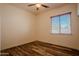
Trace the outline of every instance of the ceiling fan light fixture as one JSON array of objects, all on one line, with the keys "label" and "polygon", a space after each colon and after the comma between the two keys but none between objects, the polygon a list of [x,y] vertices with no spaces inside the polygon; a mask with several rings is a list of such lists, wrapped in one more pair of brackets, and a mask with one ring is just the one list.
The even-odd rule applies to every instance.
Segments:
[{"label": "ceiling fan light fixture", "polygon": [[34,6],[38,7],[41,7],[41,4],[37,4]]}]

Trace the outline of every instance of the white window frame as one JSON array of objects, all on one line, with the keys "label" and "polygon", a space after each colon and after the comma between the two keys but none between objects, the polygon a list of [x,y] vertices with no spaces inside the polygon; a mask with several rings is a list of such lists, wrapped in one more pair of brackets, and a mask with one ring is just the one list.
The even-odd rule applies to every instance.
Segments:
[{"label": "white window frame", "polygon": [[[69,13],[66,13],[54,16],[51,17],[51,33],[54,34],[70,34],[68,35],[72,34],[71,26],[71,12],[67,12]],[[60,25],[60,20],[59,21],[59,33],[53,33],[52,30],[52,18],[55,17],[59,16],[59,19],[60,19],[60,16],[67,15],[65,14],[69,14],[70,16],[70,33],[61,33],[61,25],[60,27],[61,23]]]}]

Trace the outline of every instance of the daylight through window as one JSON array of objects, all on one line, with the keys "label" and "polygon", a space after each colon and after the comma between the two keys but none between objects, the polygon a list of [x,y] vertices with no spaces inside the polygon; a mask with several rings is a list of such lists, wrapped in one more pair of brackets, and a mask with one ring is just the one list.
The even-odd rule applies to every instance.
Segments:
[{"label": "daylight through window", "polygon": [[70,18],[71,14],[72,13],[68,13],[64,14],[52,17],[51,21],[52,19],[51,23],[52,21],[52,33],[60,33],[63,34],[61,33],[66,34],[71,34],[71,30],[70,21],[71,16]]}]

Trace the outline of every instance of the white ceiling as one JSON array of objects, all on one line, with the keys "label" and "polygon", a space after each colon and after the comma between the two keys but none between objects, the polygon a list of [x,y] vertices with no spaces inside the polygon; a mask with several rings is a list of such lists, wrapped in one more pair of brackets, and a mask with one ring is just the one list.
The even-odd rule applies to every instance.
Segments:
[{"label": "white ceiling", "polygon": [[47,11],[56,7],[58,7],[64,5],[63,3],[42,3],[45,5],[49,6],[49,8],[39,7],[41,8],[37,11],[35,6],[30,6],[32,7],[27,6],[31,3],[11,3],[13,4],[9,4],[15,6],[19,8],[21,8],[25,10],[29,11],[36,14],[37,13]]}]

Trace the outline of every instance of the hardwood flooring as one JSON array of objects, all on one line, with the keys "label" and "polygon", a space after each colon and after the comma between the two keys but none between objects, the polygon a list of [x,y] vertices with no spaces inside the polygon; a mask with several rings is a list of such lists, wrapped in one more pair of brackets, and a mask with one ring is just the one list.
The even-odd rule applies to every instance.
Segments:
[{"label": "hardwood flooring", "polygon": [[1,51],[1,56],[7,56],[5,55],[10,56],[79,56],[79,51],[71,48],[61,46],[47,43],[38,41],[36,41],[22,45],[11,48]]}]

